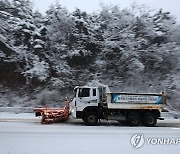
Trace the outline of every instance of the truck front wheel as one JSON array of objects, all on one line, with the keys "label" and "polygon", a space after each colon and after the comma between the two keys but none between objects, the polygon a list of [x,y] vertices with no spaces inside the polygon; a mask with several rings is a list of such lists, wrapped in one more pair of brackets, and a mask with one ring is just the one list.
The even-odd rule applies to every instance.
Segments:
[{"label": "truck front wheel", "polygon": [[97,125],[98,121],[98,118],[96,114],[97,113],[91,112],[89,113],[88,113],[83,117],[83,121],[84,121],[86,125],[90,126],[94,126]]},{"label": "truck front wheel", "polygon": [[131,112],[127,115],[127,119],[126,120],[130,126],[138,126],[139,125],[141,120],[140,121],[140,117],[138,113],[136,112]]},{"label": "truck front wheel", "polygon": [[157,122],[157,118],[155,114],[147,112],[144,116],[144,119],[143,117],[142,121],[145,126],[151,127],[155,126]]}]

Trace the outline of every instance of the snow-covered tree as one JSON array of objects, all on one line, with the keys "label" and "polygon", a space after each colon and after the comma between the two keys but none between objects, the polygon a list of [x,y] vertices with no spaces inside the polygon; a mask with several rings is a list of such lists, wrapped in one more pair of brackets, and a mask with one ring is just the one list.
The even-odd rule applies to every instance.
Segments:
[{"label": "snow-covered tree", "polygon": [[12,15],[21,19],[31,20],[32,18],[33,13],[33,9],[32,2],[29,0],[12,0],[11,5],[12,6],[11,13],[14,14]]},{"label": "snow-covered tree", "polygon": [[[170,101],[174,102],[173,98],[179,95],[179,88],[178,84],[180,65],[179,53],[180,49],[180,27],[170,13],[161,10],[155,11],[150,11],[144,6],[135,6],[129,9],[121,9],[117,6],[110,6],[102,5],[100,12],[89,14],[79,9],[75,9],[72,13],[58,3],[49,7],[45,15],[33,10],[33,6],[30,0],[0,0],[0,84],[6,84],[10,87],[19,85],[28,91],[32,88],[33,91],[47,87],[48,90],[57,89],[63,93],[65,88],[69,93],[75,85],[83,85],[92,81],[100,82],[115,86],[124,90],[138,91],[149,90],[167,90],[172,97]],[[178,103],[171,106],[178,106]]]},{"label": "snow-covered tree", "polygon": [[68,44],[67,45],[67,41],[71,33],[73,24],[73,20],[72,18],[66,9],[67,8],[63,8],[60,4],[56,3],[55,5],[51,5],[48,11],[47,12],[47,17],[46,22],[48,33],[49,38],[53,48],[55,49],[53,50],[59,50],[63,51]]}]

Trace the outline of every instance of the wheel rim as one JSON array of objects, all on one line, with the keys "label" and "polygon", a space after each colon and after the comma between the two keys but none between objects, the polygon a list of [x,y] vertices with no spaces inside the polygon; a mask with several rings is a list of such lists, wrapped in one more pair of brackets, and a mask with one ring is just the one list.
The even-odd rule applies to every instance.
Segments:
[{"label": "wheel rim", "polygon": [[130,126],[138,126],[140,122],[140,118],[138,113],[134,112],[133,112],[129,113],[129,114],[127,118],[127,120]]},{"label": "wheel rim", "polygon": [[133,115],[135,116],[131,116],[130,119],[131,123],[136,125],[136,123],[137,125],[139,121],[137,116]]},{"label": "wheel rim", "polygon": [[147,123],[151,125],[153,125],[155,121],[154,118],[155,117],[153,117],[149,115],[148,115],[146,119]]},{"label": "wheel rim", "polygon": [[90,115],[89,117],[88,115],[88,119],[89,123],[95,123],[96,121],[96,119],[94,115]]}]

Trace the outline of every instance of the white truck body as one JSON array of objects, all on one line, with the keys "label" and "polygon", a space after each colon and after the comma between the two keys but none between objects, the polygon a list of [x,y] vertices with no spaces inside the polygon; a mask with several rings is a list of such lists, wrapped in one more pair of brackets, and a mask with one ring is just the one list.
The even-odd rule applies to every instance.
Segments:
[{"label": "white truck body", "polygon": [[96,125],[100,119],[111,120],[116,120],[118,121],[125,120],[131,125],[138,125],[142,122],[148,126],[155,126],[157,119],[161,119],[160,114],[161,110],[165,107],[166,103],[166,96],[164,92],[160,94],[155,94],[151,93],[145,94],[130,93],[114,92],[110,92],[108,86],[93,87],[85,86],[80,87],[75,87],[75,96],[72,101],[70,105],[70,109],[71,115],[75,118],[81,118],[88,125]]}]

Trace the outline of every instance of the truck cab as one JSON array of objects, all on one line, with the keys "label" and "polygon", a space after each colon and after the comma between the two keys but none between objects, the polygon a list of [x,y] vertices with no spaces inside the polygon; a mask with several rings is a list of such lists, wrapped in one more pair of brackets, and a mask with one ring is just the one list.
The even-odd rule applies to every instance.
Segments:
[{"label": "truck cab", "polygon": [[70,111],[72,116],[75,118],[82,118],[83,114],[82,116],[83,112],[84,112],[88,110],[94,110],[98,109],[98,108],[103,102],[105,98],[105,94],[106,92],[110,92],[109,87],[107,86],[92,87],[88,86],[76,86],[74,89],[74,97],[70,105],[71,107]]},{"label": "truck cab", "polygon": [[100,101],[99,96],[99,92],[97,87],[81,86],[83,87],[77,86],[74,89],[74,97],[72,101],[70,107],[71,105],[71,115],[75,118],[82,118],[82,113],[85,108],[90,107],[98,107],[99,101]]}]

